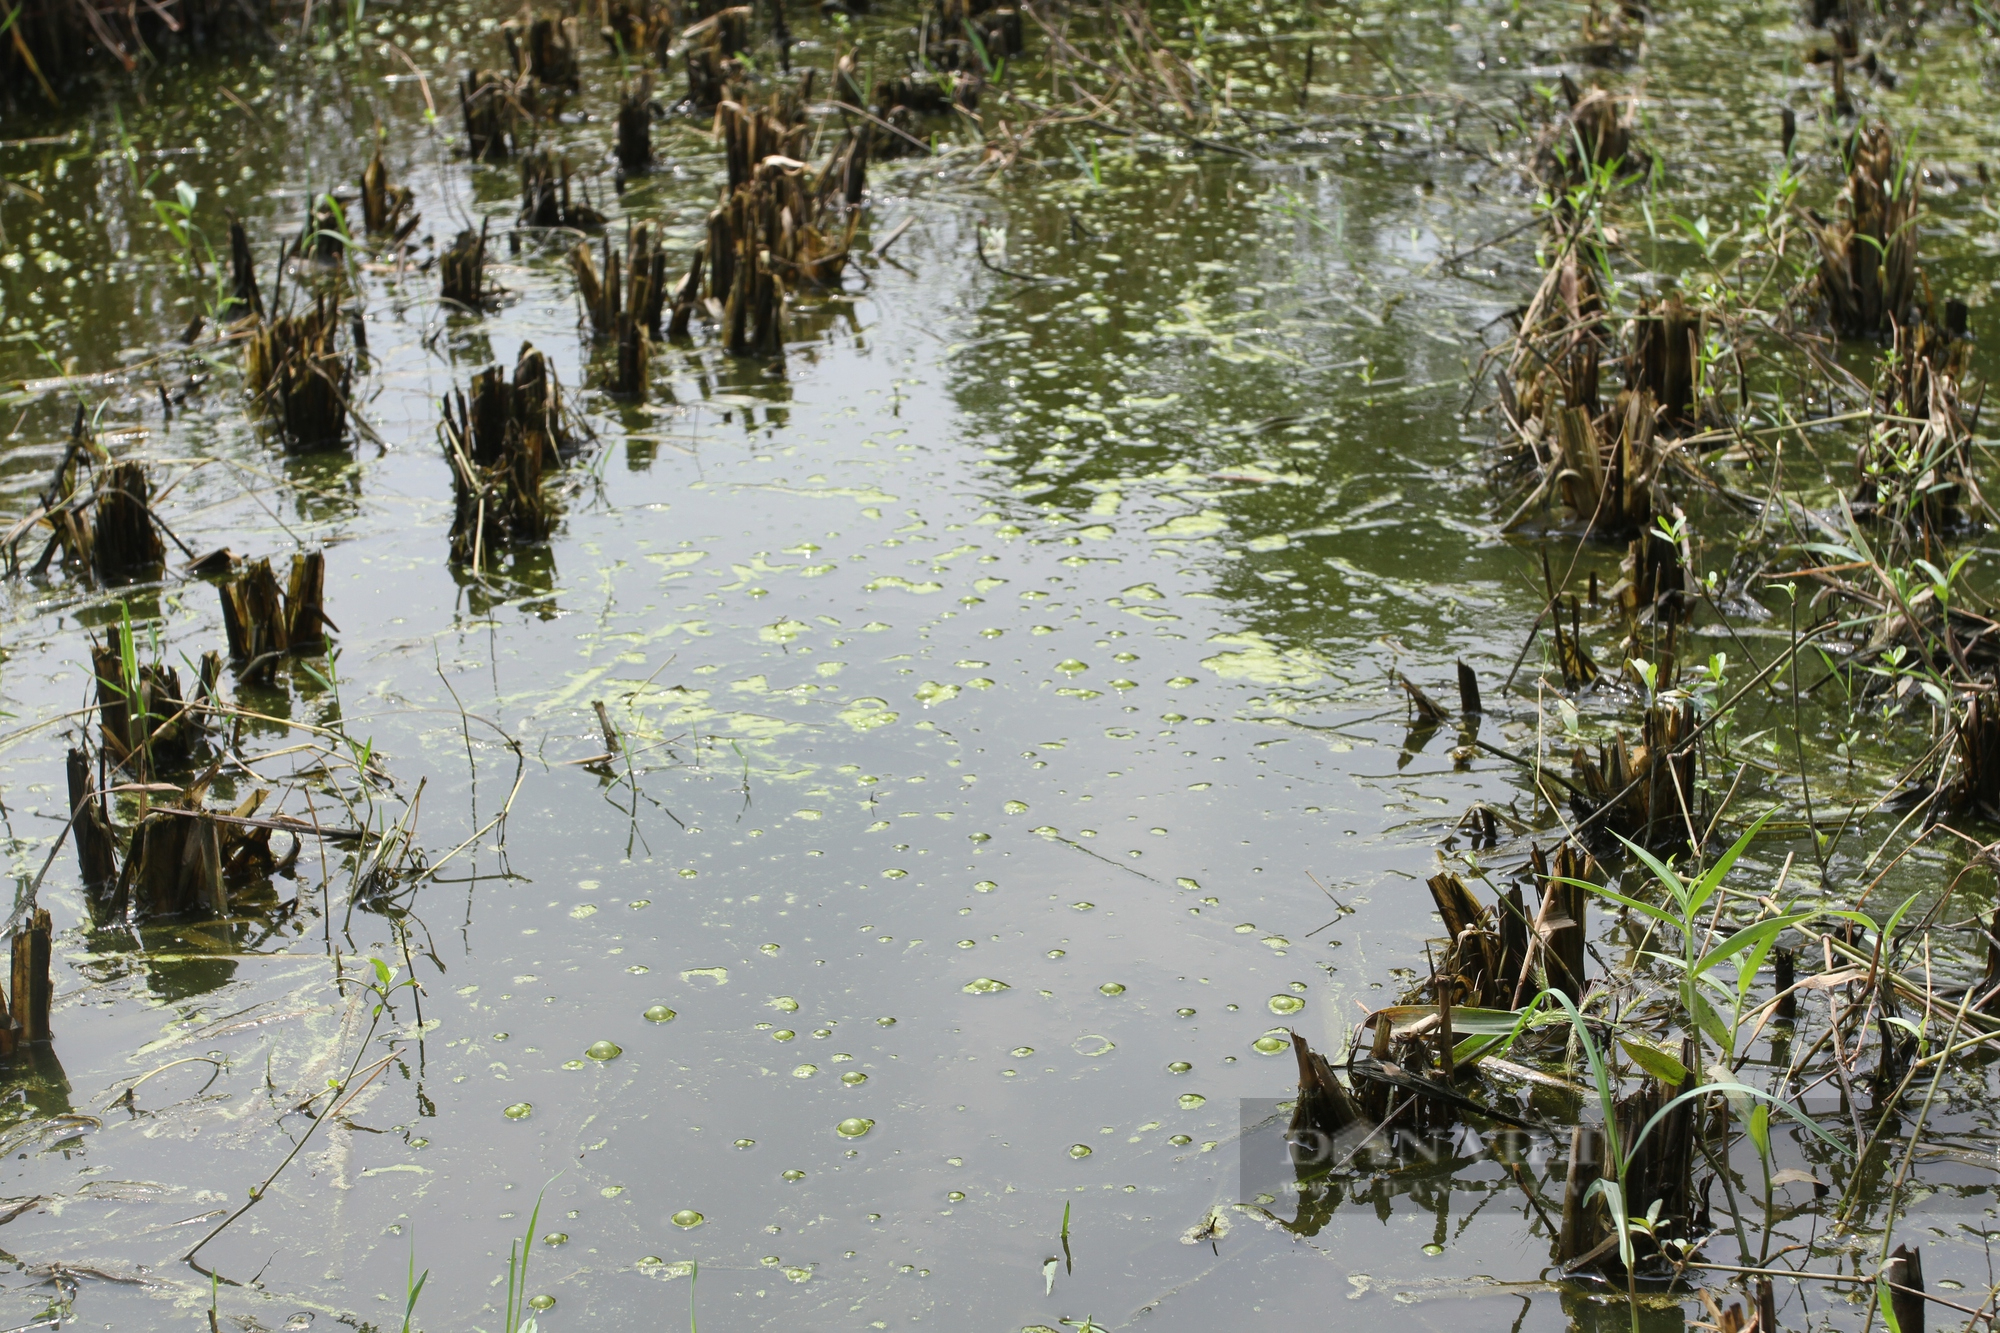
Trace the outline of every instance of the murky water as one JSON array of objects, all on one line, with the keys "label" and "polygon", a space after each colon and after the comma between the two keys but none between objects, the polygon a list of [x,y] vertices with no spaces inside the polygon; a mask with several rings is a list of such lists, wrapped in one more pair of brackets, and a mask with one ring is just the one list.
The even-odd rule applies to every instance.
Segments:
[{"label": "murky water", "polygon": [[[1543,595],[1535,546],[1495,538],[1467,372],[1535,282],[1527,234],[1443,263],[1531,219],[1507,104],[1555,77],[1576,16],[1458,5],[1366,15],[1223,14],[1214,40],[1251,100],[1291,97],[1301,41],[1223,43],[1230,30],[1314,33],[1320,94],[1418,84],[1464,103],[1460,140],[1392,105],[1371,131],[1288,134],[1251,159],[1101,135],[992,179],[971,150],[875,167],[868,232],[910,231],[797,321],[783,369],[698,345],[659,352],[646,408],[579,395],[598,440],[575,468],[556,539],[480,580],[449,569],[450,476],[434,438],[437,396],[531,341],[572,388],[591,380],[560,238],[501,248],[505,305],[480,318],[441,309],[431,272],[366,273],[365,437],[350,454],[287,459],[248,422],[235,352],[178,345],[203,291],[154,216],[183,180],[218,248],[228,208],[247,218],[266,268],[315,191],[351,188],[375,133],[440,244],[473,217],[512,222],[515,170],[456,159],[449,70],[498,59],[494,12],[369,10],[360,55],[326,40],[172,67],[21,126],[0,156],[9,194],[0,373],[25,390],[0,464],[11,522],[60,458],[78,397],[173,489],[160,514],[188,548],[273,556],[324,544],[340,693],[292,669],[244,705],[371,740],[434,860],[512,810],[406,900],[408,956],[388,914],[348,908],[340,849],[306,848],[288,912],[93,933],[65,850],[40,890],[59,927],[54,1052],[17,1076],[9,1111],[4,1319],[25,1324],[55,1301],[108,1328],[196,1318],[210,1287],[180,1260],[314,1125],[297,1107],[331,1077],[396,1056],[203,1257],[230,1279],[219,1307],[247,1327],[399,1323],[408,1264],[428,1270],[422,1326],[498,1328],[508,1253],[540,1200],[526,1289],[555,1298],[543,1328],[650,1328],[694,1310],[711,1328],[1214,1327],[1292,1316],[1554,1329],[1627,1318],[1556,1282],[1520,1190],[1471,1134],[1454,1157],[1384,1168],[1301,1237],[1239,1210],[1214,1246],[1183,1234],[1239,1202],[1240,1101],[1290,1094],[1289,1026],[1328,1048],[1421,969],[1437,845],[1476,799],[1530,813],[1528,790],[1501,759],[1454,762],[1447,734],[1406,744],[1400,671],[1443,697],[1461,658],[1486,682],[1489,739],[1532,750],[1541,649],[1501,692]],[[1824,87],[1788,6],[1702,6],[1663,15],[1620,84],[1645,92],[1648,139],[1668,164],[1658,204],[1723,226],[1776,163],[1775,105]],[[130,613],[175,658],[222,644],[214,589],[181,576],[111,596],[58,577],[7,584],[0,782],[16,878],[31,881],[62,818],[62,734],[91,696],[85,636]],[[1873,92],[1936,166],[1938,274],[1982,295],[1994,218],[1973,166],[1991,153],[1990,38],[1950,17],[1892,55],[1902,86]],[[664,219],[676,259],[698,240],[723,167],[698,121],[660,127],[665,169],[611,191],[609,58],[588,44],[586,110],[556,128],[613,215]],[[1966,1149],[1919,1165],[1931,1279],[1984,1285],[1992,1159],[1976,1078],[1935,1117]],[[1635,248],[1677,267],[1698,253],[1666,217],[1631,216]],[[373,958],[415,977],[366,1045]],[[1827,763],[1825,801],[1873,800],[1883,775]],[[838,30],[795,16],[800,60],[829,64]],[[1894,770],[1923,738],[1867,735],[1854,746]],[[602,701],[633,758],[607,767],[592,701]],[[1863,1307],[1815,1292],[1806,1319],[1860,1323]],[[1826,132],[1808,125],[1817,200],[1832,197]],[[1913,857],[1898,873],[1933,893],[1955,867]],[[1894,819],[1840,849],[1850,876]],[[888,53],[909,18],[864,23]],[[1785,698],[1739,732],[1790,724]],[[246,752],[295,744],[275,723]]]}]

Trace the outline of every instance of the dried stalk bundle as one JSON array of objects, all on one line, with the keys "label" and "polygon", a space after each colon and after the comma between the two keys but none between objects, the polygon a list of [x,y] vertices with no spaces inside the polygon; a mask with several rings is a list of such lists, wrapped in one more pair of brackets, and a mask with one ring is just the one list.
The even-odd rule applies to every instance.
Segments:
[{"label": "dried stalk bundle", "polygon": [[264,312],[257,281],[254,257],[245,227],[241,220],[232,216],[229,222],[231,275],[230,297],[223,302],[219,315],[224,321],[250,317],[261,318]]},{"label": "dried stalk bundle", "polygon": [[666,295],[665,254],[657,248],[651,223],[638,223],[628,228],[624,278],[621,282],[621,258],[607,236],[602,242],[604,267],[601,273],[586,243],[580,243],[572,255],[572,265],[595,339],[615,343],[614,371],[606,390],[618,396],[644,399],[651,342],[660,338]]},{"label": "dried stalk bundle", "polygon": [[[1656,702],[1645,711],[1640,744],[1630,747],[1621,733],[1609,745],[1600,745],[1594,758],[1580,745],[1572,755],[1573,781],[1583,794],[1573,800],[1584,817],[1596,816],[1609,805],[1600,822],[1607,828],[1650,848],[1683,847],[1698,839],[1702,812],[1695,783],[1700,761],[1698,744],[1687,743],[1697,724],[1693,703]],[[1671,673],[1671,663],[1660,665],[1663,679]]]},{"label": "dried stalk bundle", "polygon": [[519,226],[562,228],[591,232],[601,229],[605,216],[589,203],[586,185],[582,202],[577,202],[572,193],[573,165],[567,157],[558,157],[545,150],[524,156],[521,165],[522,206],[519,216]]},{"label": "dried stalk bundle", "polygon": [[157,575],[166,557],[158,523],[151,510],[151,483],[142,464],[129,460],[111,465],[99,474],[93,495],[92,512],[87,524],[90,566],[102,582],[113,583]]},{"label": "dried stalk bundle", "polygon": [[1021,8],[988,0],[933,0],[922,18],[919,47],[927,64],[945,70],[985,70],[1004,60],[1025,50],[1024,21]]},{"label": "dried stalk bundle", "polygon": [[787,150],[802,151],[806,127],[775,97],[769,107],[748,111],[733,101],[718,107],[717,124],[727,150],[731,190],[709,219],[707,257],[710,302],[719,307],[726,348],[738,355],[783,355],[783,300],[788,289],[837,286],[859,218],[850,204],[865,191],[866,139],[850,132],[833,150],[824,167],[815,173]]},{"label": "dried stalk bundle", "polygon": [[1293,1031],[1289,1036],[1298,1066],[1298,1093],[1286,1138],[1295,1168],[1302,1174],[1324,1171],[1336,1161],[1338,1149],[1348,1141],[1360,1139],[1374,1128],[1374,1123],[1346,1087],[1334,1075],[1325,1057],[1313,1051],[1303,1036]]},{"label": "dried stalk bundle", "polygon": [[1582,183],[1593,171],[1611,169],[1621,176],[1644,175],[1651,169],[1651,159],[1634,138],[1635,99],[1616,96],[1598,87],[1583,91],[1565,74],[1562,83],[1568,105],[1567,111],[1550,123],[1539,138],[1534,161],[1535,176],[1547,187],[1562,187]]},{"label": "dried stalk bundle", "polygon": [[629,224],[623,257],[607,235],[602,240],[603,268],[598,266],[587,243],[579,243],[570,257],[594,339],[607,340],[617,336],[620,315],[630,311],[650,338],[659,339],[666,295],[666,256],[657,243],[654,225],[646,221]]},{"label": "dried stalk bundle", "polygon": [[1510,1008],[1528,960],[1528,921],[1519,885],[1515,885],[1490,916],[1457,875],[1443,872],[1427,881],[1447,933],[1447,944],[1437,958],[1430,984],[1432,1001],[1456,1007]]},{"label": "dried stalk bundle", "polygon": [[1567,840],[1558,845],[1552,859],[1539,848],[1531,849],[1530,869],[1540,895],[1539,909],[1529,934],[1529,956],[1515,987],[1513,1008],[1543,988],[1560,991],[1574,1003],[1581,1003],[1585,991],[1586,921],[1589,892],[1573,881],[1603,879],[1596,860]]},{"label": "dried stalk bundle", "polygon": [[750,6],[733,6],[713,13],[685,29],[682,38],[688,81],[688,104],[699,111],[718,106],[732,96],[732,89],[743,79],[743,66],[736,57],[747,47],[751,12]]},{"label": "dried stalk bundle", "polygon": [[374,237],[387,237],[395,244],[402,244],[420,223],[420,217],[412,207],[412,193],[408,187],[389,183],[387,169],[378,146],[360,179],[359,188],[364,224],[367,234]]},{"label": "dried stalk bundle", "polygon": [[1894,324],[1915,323],[1918,235],[1919,177],[1901,155],[1889,130],[1879,122],[1869,122],[1851,140],[1849,173],[1840,198],[1840,218],[1814,232],[1820,253],[1819,288],[1835,331],[1846,337],[1880,336]]},{"label": "dried stalk bundle", "polygon": [[706,255],[705,247],[697,246],[692,255],[688,270],[674,296],[672,306],[673,312],[667,333],[668,338],[678,340],[688,338],[690,320],[700,302]]},{"label": "dried stalk bundle", "polygon": [[1636,61],[1643,45],[1646,16],[1644,7],[1630,0],[1626,0],[1607,10],[1601,0],[1591,0],[1582,22],[1576,56],[1580,63],[1601,68],[1620,67]]},{"label": "dried stalk bundle", "polygon": [[324,582],[324,555],[318,551],[294,554],[288,585],[282,595],[268,560],[262,558],[248,563],[218,586],[230,657],[242,680],[268,680],[278,660],[288,654],[310,653],[323,648],[328,621],[323,612]]},{"label": "dried stalk bundle", "polygon": [[475,161],[502,161],[517,149],[517,127],[522,108],[515,80],[502,72],[491,70],[466,71],[459,83],[459,100],[467,138],[467,154]]},{"label": "dried stalk bundle", "polygon": [[772,156],[797,160],[807,151],[811,128],[805,121],[803,106],[796,89],[786,88],[774,94],[765,106],[751,107],[735,99],[718,105],[713,124],[713,133],[724,143],[729,189],[733,190],[752,181],[757,167]]},{"label": "dried stalk bundle", "polygon": [[1541,474],[1541,484],[1508,525],[1519,523],[1535,500],[1546,494],[1554,480],[1548,446],[1558,412],[1571,407],[1592,415],[1600,411],[1599,372],[1605,349],[1606,309],[1598,278],[1598,252],[1584,242],[1565,240],[1523,315],[1507,363],[1497,376],[1501,403],[1512,439],[1502,466]]},{"label": "dried stalk bundle", "polygon": [[10,942],[10,976],[11,1002],[7,1005],[6,1022],[0,1024],[0,1056],[13,1055],[20,1046],[45,1043],[53,1039],[50,1018],[53,990],[50,972],[52,921],[49,911],[37,907],[28,915]]},{"label": "dried stalk bundle", "polygon": [[541,487],[544,474],[560,465],[572,442],[564,424],[559,385],[543,354],[524,344],[510,384],[497,364],[474,375],[470,400],[458,391],[445,400],[439,438],[453,471],[455,511],[452,533],[452,560],[485,569],[498,547],[547,540],[558,515]]},{"label": "dried stalk bundle", "polygon": [[581,81],[574,34],[576,20],[549,13],[541,13],[529,18],[523,40],[520,20],[510,20],[503,28],[512,67],[520,75],[532,80],[537,90],[573,93],[579,90]]},{"label": "dried stalk bundle", "polygon": [[482,226],[476,233],[469,228],[461,231],[450,246],[440,257],[441,293],[444,300],[472,310],[483,309],[490,297],[485,272],[487,233],[487,222],[482,219]]},{"label": "dried stalk bundle", "polygon": [[1600,678],[1602,671],[1582,642],[1579,600],[1573,595],[1565,599],[1556,599],[1551,606],[1550,622],[1555,651],[1555,661],[1566,690],[1574,692],[1591,684]]},{"label": "dried stalk bundle", "polygon": [[[217,769],[213,767],[182,790],[171,804],[152,807],[133,829],[122,863],[103,790],[91,784],[89,756],[73,748],[67,760],[79,864],[93,918],[102,925],[123,919],[130,907],[140,916],[225,915],[230,909],[229,883],[285,869],[298,855],[301,835],[313,829],[302,822],[254,819],[269,792],[256,790],[230,811],[207,809],[202,801]],[[273,856],[269,839],[276,828],[289,829],[295,841],[283,864]],[[15,955],[16,987],[19,992],[21,959],[18,942]]]},{"label": "dried stalk bundle", "polygon": [[311,259],[323,267],[338,267],[344,258],[348,239],[345,213],[334,196],[329,193],[316,196],[308,223]]},{"label": "dried stalk bundle", "polygon": [[1977,482],[1973,456],[1973,433],[1964,416],[1962,389],[1967,362],[1963,305],[1952,302],[1944,326],[1925,318],[1911,325],[1892,325],[1892,344],[1878,369],[1875,401],[1887,419],[1875,423],[1856,458],[1855,514],[1892,525],[1899,544],[1930,556],[1943,536],[1967,530],[1986,507]]},{"label": "dried stalk bundle", "polygon": [[1650,300],[1642,300],[1632,320],[1624,376],[1627,389],[1648,394],[1658,405],[1662,426],[1692,426],[1696,401],[1696,371],[1702,339],[1702,317],[1688,310],[1679,292],[1671,292],[1656,305]]},{"label": "dried stalk bundle", "polygon": [[654,160],[651,138],[653,76],[648,72],[623,88],[617,115],[615,156],[624,169],[631,172],[643,171],[651,166]]},{"label": "dried stalk bundle", "polygon": [[925,152],[927,140],[921,117],[949,112],[955,107],[968,111],[976,110],[985,79],[976,70],[932,73],[913,71],[905,75],[878,79],[868,101],[878,123],[870,123],[865,130],[870,155],[880,160]]},{"label": "dried stalk bundle", "polygon": [[577,442],[570,428],[559,382],[545,355],[528,344],[522,344],[510,384],[501,367],[495,365],[473,376],[469,415],[463,410],[459,416],[468,429],[466,451],[473,462],[483,467],[498,461],[514,448],[506,441],[514,431],[543,451],[546,467],[553,468],[576,452]]},{"label": "dried stalk bundle", "polygon": [[348,396],[352,375],[352,361],[338,349],[339,301],[337,294],[322,293],[307,313],[280,317],[259,327],[245,346],[246,379],[259,412],[273,424],[288,450],[301,453],[345,446]]},{"label": "dried stalk bundle", "polygon": [[177,670],[166,664],[140,664],[128,657],[117,643],[92,643],[90,651],[95,679],[103,753],[111,764],[151,775],[172,771],[194,759],[208,733],[206,715],[217,699],[217,686],[222,666],[220,655],[212,651],[203,655],[193,697],[185,697]]},{"label": "dried stalk bundle", "polygon": [[91,757],[82,747],[71,747],[66,754],[66,771],[70,804],[73,815],[71,831],[77,854],[80,877],[95,914],[117,878],[119,853],[101,783],[93,780]]},{"label": "dried stalk bundle", "polygon": [[2000,708],[1982,691],[1966,695],[1952,713],[1953,755],[1957,766],[1947,791],[1947,808],[1953,815],[2000,820]]},{"label": "dried stalk bundle", "polygon": [[[1693,600],[1686,592],[1689,555],[1686,537],[1676,543],[1656,526],[1634,536],[1621,563],[1622,577],[1606,596],[1622,607],[1633,624],[1649,616],[1657,623],[1678,623],[1692,612]],[[1673,514],[1677,521],[1685,517],[1677,507]]]},{"label": "dried stalk bundle", "polygon": [[1645,531],[1663,502],[1658,494],[1662,456],[1654,434],[1655,406],[1649,392],[1621,393],[1617,405],[1609,412],[1594,416],[1583,407],[1565,407],[1555,414],[1549,466],[1554,470],[1556,490],[1572,517],[1583,522],[1590,533],[1613,538]]},{"label": "dried stalk bundle", "polygon": [[[1615,1111],[1620,1143],[1629,1155],[1623,1180],[1631,1216],[1653,1216],[1659,1234],[1685,1242],[1691,1236],[1699,1202],[1692,1179],[1702,1112],[1692,1098],[1660,1114],[1671,1101],[1696,1087],[1696,1048],[1692,1039],[1683,1039],[1680,1063],[1684,1072],[1680,1083],[1670,1084],[1649,1076],[1637,1089],[1617,1100]],[[1617,1164],[1609,1160],[1601,1129],[1580,1127],[1573,1134],[1557,1260],[1575,1266],[1590,1264],[1609,1274],[1624,1272],[1613,1224],[1604,1209],[1584,1200],[1595,1179],[1618,1180]],[[1652,1237],[1641,1232],[1631,1236],[1635,1261],[1644,1262],[1663,1253]]]},{"label": "dried stalk bundle", "polygon": [[160,809],[145,816],[133,830],[127,856],[114,893],[115,910],[121,911],[128,902],[140,916],[226,915],[229,909],[228,894],[223,878],[224,832],[209,812],[200,809],[197,795],[193,804],[180,810]]},{"label": "dried stalk bundle", "polygon": [[600,33],[615,55],[628,58],[650,55],[664,69],[673,36],[673,24],[667,5],[650,0],[602,0]]}]

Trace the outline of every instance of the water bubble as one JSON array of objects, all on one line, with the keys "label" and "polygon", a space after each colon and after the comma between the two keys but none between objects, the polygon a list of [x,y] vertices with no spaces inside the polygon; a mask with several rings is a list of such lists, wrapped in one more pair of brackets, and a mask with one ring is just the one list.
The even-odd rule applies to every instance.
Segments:
[{"label": "water bubble", "polygon": [[1123,994],[1126,988],[1122,983],[1108,982],[1098,986],[1099,992],[1109,997],[1113,997]]},{"label": "water bubble", "polygon": [[759,946],[761,952],[767,955],[775,956],[780,951],[780,947],[777,943],[768,942]]},{"label": "water bubble", "polygon": [[963,1202],[966,1196],[962,1191],[954,1190],[947,1193],[947,1200],[954,1203]]},{"label": "water bubble", "polygon": [[964,993],[979,995],[994,994],[1010,989],[1009,984],[996,979],[983,977],[974,980],[963,987]]},{"label": "water bubble", "polygon": [[813,1064],[801,1064],[791,1071],[793,1076],[797,1078],[809,1078],[818,1072],[818,1067]]},{"label": "water bubble", "polygon": [[569,1238],[568,1233],[556,1232],[546,1233],[543,1239],[545,1244],[551,1246],[559,1246],[568,1242]]},{"label": "water bubble", "polygon": [[1428,1256],[1436,1256],[1442,1254],[1446,1248],[1443,1245],[1435,1242],[1425,1243],[1421,1248],[1424,1254]]},{"label": "water bubble", "polygon": [[1034,1054],[1034,1048],[1027,1046],[1021,1046],[1013,1049],[1011,1054],[1017,1058],[1026,1058]]},{"label": "water bubble", "polygon": [[672,1021],[677,1017],[676,1011],[664,1005],[654,1005],[644,1011],[643,1017],[652,1023],[664,1023]]},{"label": "water bubble", "polygon": [[777,1267],[781,1262],[781,1257],[777,1255],[768,1255],[760,1258],[760,1265],[767,1267]]},{"label": "water bubble", "polygon": [[1268,1002],[1268,1008],[1272,1013],[1282,1015],[1298,1013],[1305,1008],[1304,1002],[1295,996],[1287,995],[1273,995]]},{"label": "water bubble", "polygon": [[734,1141],[734,1146],[739,1149],[748,1149],[755,1146],[755,1140],[747,1138],[740,1138]]},{"label": "water bubble", "polygon": [[1189,1073],[1193,1066],[1187,1061],[1173,1061],[1167,1067],[1170,1072],[1177,1075]]},{"label": "water bubble", "polygon": [[799,1003],[795,998],[788,996],[773,997],[769,1002],[769,1007],[788,1013],[797,1012],[800,1007]]},{"label": "water bubble", "polygon": [[673,1214],[670,1220],[674,1225],[683,1229],[692,1229],[703,1224],[705,1218],[700,1212],[690,1209],[684,1209]]},{"label": "water bubble", "polygon": [[996,891],[998,887],[996,882],[989,880],[982,880],[973,885],[974,890],[983,893],[990,893]]},{"label": "water bubble", "polygon": [[506,1107],[503,1113],[507,1118],[519,1120],[528,1118],[534,1112],[531,1104],[527,1102],[519,1102]]},{"label": "water bubble", "polygon": [[812,1269],[804,1267],[788,1267],[782,1270],[786,1278],[793,1283],[802,1283],[808,1280],[812,1274]]},{"label": "water bubble", "polygon": [[1066,951],[1058,948],[1048,950],[1046,956],[1052,959],[1060,959],[1066,956]]},{"label": "water bubble", "polygon": [[976,947],[976,940],[970,939],[964,939],[957,942],[957,947],[964,949],[968,949]]},{"label": "water bubble", "polygon": [[492,1039],[496,1041],[507,1041],[510,1037],[509,1032],[495,1032]]},{"label": "water bubble", "polygon": [[1007,814],[1016,815],[1027,813],[1029,808],[1026,803],[1018,800],[1010,800],[1004,804],[1003,809]]},{"label": "water bubble", "polygon": [[868,1075],[859,1071],[850,1071],[841,1075],[842,1083],[849,1086],[859,1086],[868,1081]]},{"label": "water bubble", "polygon": [[794,1040],[797,1033],[789,1029],[780,1029],[772,1034],[773,1038],[781,1042],[788,1042]]},{"label": "water bubble", "polygon": [[1169,1143],[1177,1147],[1186,1146],[1192,1142],[1191,1136],[1183,1134],[1175,1134],[1169,1138]]},{"label": "water bubble", "polygon": [[885,1027],[891,1027],[896,1025],[897,1020],[893,1017],[881,1017],[876,1020],[879,1026]]},{"label": "water bubble", "polygon": [[527,1303],[529,1307],[539,1312],[553,1309],[557,1302],[554,1296],[543,1292],[528,1299]]},{"label": "water bubble", "polygon": [[601,1197],[608,1199],[615,1198],[625,1192],[625,1185],[611,1185],[602,1188],[599,1192]]},{"label": "water bubble", "polygon": [[1197,1011],[1193,1008],[1189,1007],[1181,1007],[1175,1011],[1177,1015],[1182,1018],[1190,1018],[1195,1016]]},{"label": "water bubble", "polygon": [[1087,1145],[1079,1143],[1070,1146],[1067,1151],[1069,1156],[1074,1159],[1081,1160],[1090,1156],[1093,1150]]},{"label": "water bubble", "polygon": [[599,1040],[586,1049],[585,1055],[592,1060],[603,1062],[615,1059],[622,1054],[622,1048],[608,1040]]},{"label": "water bubble", "polygon": [[1240,923],[1233,928],[1235,933],[1240,933],[1245,934],[1254,932],[1256,928],[1254,923]]},{"label": "water bubble", "polygon": [[1079,911],[1088,911],[1094,909],[1095,905],[1093,902],[1085,901],[1080,901],[1070,904],[1073,909]]},{"label": "water bubble", "polygon": [[838,1135],[847,1138],[856,1138],[864,1136],[873,1128],[875,1123],[872,1119],[856,1117],[841,1120],[835,1128]]},{"label": "water bubble", "polygon": [[1190,1093],[1181,1095],[1178,1099],[1179,1106],[1185,1110],[1194,1110],[1204,1105],[1207,1099],[1201,1094]]},{"label": "water bubble", "polygon": [[793,1167],[781,1173],[781,1178],[789,1183],[796,1183],[806,1178],[806,1173],[802,1170]]},{"label": "water bubble", "polygon": [[1290,1043],[1286,1038],[1275,1034],[1268,1033],[1254,1040],[1252,1044],[1254,1050],[1263,1055],[1277,1055],[1286,1050]]},{"label": "water bubble", "polygon": [[562,1063],[561,1068],[572,1071],[579,1070],[587,1067],[586,1062],[581,1059],[572,1059]]}]

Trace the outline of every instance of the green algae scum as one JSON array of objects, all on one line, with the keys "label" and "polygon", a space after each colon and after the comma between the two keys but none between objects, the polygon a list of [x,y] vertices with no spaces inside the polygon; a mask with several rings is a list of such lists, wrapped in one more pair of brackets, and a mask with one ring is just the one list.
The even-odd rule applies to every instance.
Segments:
[{"label": "green algae scum", "polygon": [[1416,1329],[1980,1330],[2000,1316],[1990,1245],[2000,1233],[2000,517],[1986,403],[2000,284],[2000,14],[1976,0],[1381,5],[1249,0],[594,0],[510,9],[487,0],[27,0],[0,19],[0,828],[13,881],[0,1072],[0,1328],[467,1329],[1202,1329],[1386,1321]]}]

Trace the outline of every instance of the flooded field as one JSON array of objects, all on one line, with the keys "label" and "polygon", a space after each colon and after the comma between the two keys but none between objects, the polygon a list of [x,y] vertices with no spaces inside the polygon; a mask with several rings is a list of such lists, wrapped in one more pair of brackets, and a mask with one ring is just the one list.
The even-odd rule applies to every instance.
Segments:
[{"label": "flooded field", "polygon": [[1996,835],[2000,782],[1984,385],[1992,366],[2000,22],[1982,5],[1340,6],[930,6],[551,10],[403,3],[277,8],[252,0],[145,54],[14,73],[0,154],[0,483],[8,577],[0,589],[0,818],[15,886],[14,1049],[0,1073],[0,1326],[544,1329],[1196,1328],[1378,1318],[1417,1328],[1923,1328],[1992,1324]]}]

